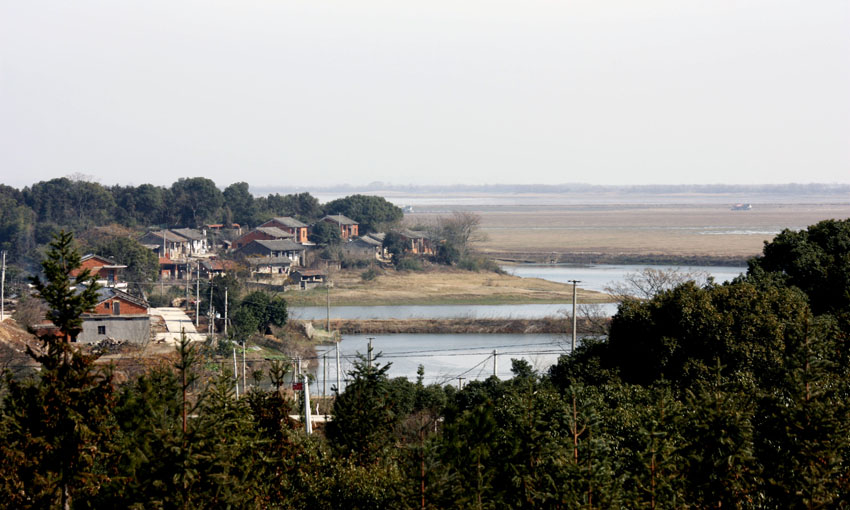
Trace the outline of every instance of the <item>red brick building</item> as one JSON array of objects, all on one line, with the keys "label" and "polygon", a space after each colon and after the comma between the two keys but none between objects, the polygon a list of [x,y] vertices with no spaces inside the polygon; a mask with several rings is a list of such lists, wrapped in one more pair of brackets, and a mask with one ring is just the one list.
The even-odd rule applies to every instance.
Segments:
[{"label": "red brick building", "polygon": [[119,264],[110,258],[92,254],[88,254],[82,257],[80,267],[71,271],[70,274],[73,278],[80,274],[83,270],[88,269],[92,275],[96,276],[99,283],[106,286],[110,286],[121,281],[121,271],[128,266]]},{"label": "red brick building", "polygon": [[293,239],[296,243],[303,244],[308,242],[308,225],[305,224],[292,217],[275,217],[259,226],[262,227],[274,227],[294,235]]},{"label": "red brick building", "polygon": [[359,224],[355,221],[343,215],[328,215],[321,220],[332,224],[338,226],[342,240],[348,240],[359,235]]},{"label": "red brick building", "polygon": [[237,250],[247,245],[256,240],[275,240],[292,239],[294,235],[277,227],[261,226],[245,234],[234,241],[232,245],[232,250]]}]

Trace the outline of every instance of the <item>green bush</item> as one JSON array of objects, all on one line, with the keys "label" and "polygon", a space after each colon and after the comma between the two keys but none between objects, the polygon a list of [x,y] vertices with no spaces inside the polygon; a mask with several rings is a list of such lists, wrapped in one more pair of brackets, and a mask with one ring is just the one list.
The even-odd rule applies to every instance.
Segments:
[{"label": "green bush", "polygon": [[401,257],[396,265],[396,270],[423,271],[423,266],[420,260],[416,258],[412,257]]},{"label": "green bush", "polygon": [[361,279],[364,281],[369,281],[374,280],[377,276],[377,272],[372,268],[371,268],[366,271],[364,271],[361,275]]}]

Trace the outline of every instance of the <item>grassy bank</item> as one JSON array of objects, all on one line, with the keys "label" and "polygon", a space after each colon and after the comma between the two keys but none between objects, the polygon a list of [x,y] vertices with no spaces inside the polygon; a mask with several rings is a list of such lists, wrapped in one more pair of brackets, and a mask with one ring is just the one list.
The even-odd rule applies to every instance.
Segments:
[{"label": "grassy bank", "polygon": [[[395,319],[371,320],[331,320],[331,330],[337,330],[343,334],[517,334],[566,334],[571,332],[571,320],[565,317],[550,317],[538,319]],[[578,334],[599,332],[599,323],[581,319],[577,321]],[[298,324],[302,321],[291,321]]]},{"label": "grassy bank", "polygon": [[[435,266],[424,271],[410,272],[401,272],[390,269],[378,270],[375,279],[366,281],[361,278],[362,270],[343,270],[331,275],[333,286],[330,290],[331,306],[442,305],[480,304],[484,305],[505,304],[572,303],[572,285],[490,272],[474,272]],[[288,291],[284,295],[290,306],[324,306],[328,300],[325,288],[318,288],[308,291]],[[595,303],[610,302],[611,298],[607,294],[579,289],[579,301],[583,303]]]}]

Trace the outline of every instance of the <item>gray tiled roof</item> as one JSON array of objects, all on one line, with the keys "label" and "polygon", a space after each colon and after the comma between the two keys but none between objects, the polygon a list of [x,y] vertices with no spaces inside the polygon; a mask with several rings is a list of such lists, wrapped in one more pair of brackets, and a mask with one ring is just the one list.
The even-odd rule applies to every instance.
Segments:
[{"label": "gray tiled roof", "polygon": [[355,225],[359,223],[343,215],[339,214],[340,215],[328,215],[323,218],[323,220],[329,219],[341,225]]},{"label": "gray tiled roof", "polygon": [[276,217],[269,221],[275,221],[281,224],[291,228],[300,228],[307,227],[307,225],[292,217],[284,216],[286,217]]}]

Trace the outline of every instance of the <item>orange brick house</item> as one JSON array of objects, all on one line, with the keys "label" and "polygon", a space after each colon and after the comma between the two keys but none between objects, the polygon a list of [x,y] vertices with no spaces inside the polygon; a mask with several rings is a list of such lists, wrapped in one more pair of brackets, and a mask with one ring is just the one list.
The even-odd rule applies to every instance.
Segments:
[{"label": "orange brick house", "polygon": [[329,215],[324,217],[321,221],[327,222],[337,226],[340,230],[340,235],[342,240],[348,240],[359,235],[359,224],[355,221],[341,214],[339,215]]},{"label": "orange brick house", "polygon": [[81,258],[81,263],[80,267],[75,269],[70,272],[70,276],[75,277],[80,274],[83,270],[88,269],[92,275],[97,277],[97,282],[104,286],[115,286],[121,282],[121,271],[128,266],[119,264],[115,261],[107,257],[93,254],[87,254]]}]

